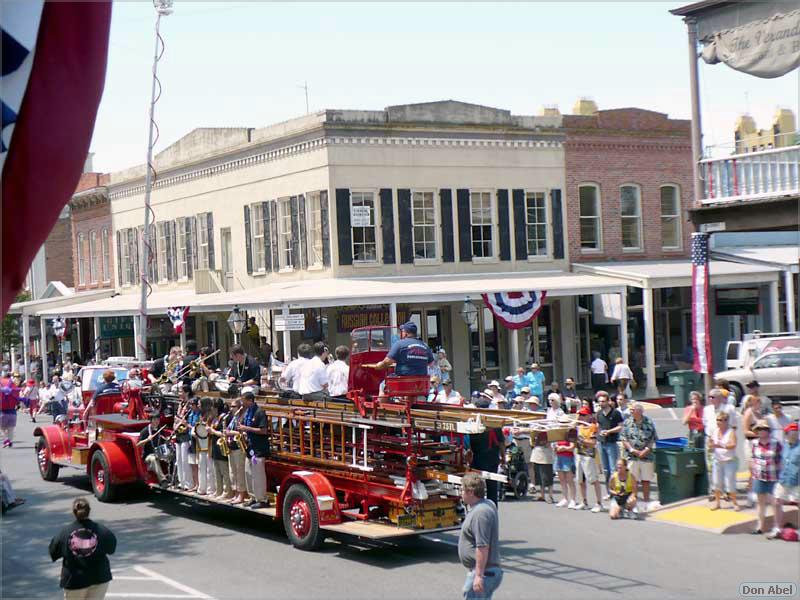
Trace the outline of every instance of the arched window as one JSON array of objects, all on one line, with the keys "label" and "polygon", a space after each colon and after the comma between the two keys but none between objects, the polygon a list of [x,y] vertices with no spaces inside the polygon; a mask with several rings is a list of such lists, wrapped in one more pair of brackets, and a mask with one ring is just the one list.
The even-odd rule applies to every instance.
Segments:
[{"label": "arched window", "polygon": [[581,252],[602,252],[601,202],[600,195],[600,188],[595,184],[588,183],[579,185],[580,233]]},{"label": "arched window", "polygon": [[627,184],[620,187],[620,207],[621,221],[622,243],[623,250],[633,251],[642,249],[642,229],[641,206],[641,187],[635,184]]},{"label": "arched window", "polygon": [[98,264],[99,258],[97,242],[97,232],[93,229],[89,234],[89,282],[93,284],[98,282]]},{"label": "arched window", "polygon": [[84,247],[85,233],[78,233],[76,243],[78,272],[78,281],[79,285],[86,285],[85,257],[84,254],[85,250]]},{"label": "arched window", "polygon": [[672,184],[660,186],[661,218],[662,249],[667,250],[678,250],[682,248],[680,191],[678,186]]}]

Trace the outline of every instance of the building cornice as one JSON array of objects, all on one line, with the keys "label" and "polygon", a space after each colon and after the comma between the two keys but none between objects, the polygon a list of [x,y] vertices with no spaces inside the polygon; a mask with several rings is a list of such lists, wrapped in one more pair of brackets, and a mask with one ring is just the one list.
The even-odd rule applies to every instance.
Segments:
[{"label": "building cornice", "polygon": [[73,210],[87,209],[109,201],[108,187],[103,186],[101,187],[93,188],[74,194],[71,198],[69,204]]}]

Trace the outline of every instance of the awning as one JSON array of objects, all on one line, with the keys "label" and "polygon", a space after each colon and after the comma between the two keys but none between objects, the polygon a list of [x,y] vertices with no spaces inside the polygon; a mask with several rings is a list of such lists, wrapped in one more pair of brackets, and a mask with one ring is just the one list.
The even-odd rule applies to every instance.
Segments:
[{"label": "awning", "polygon": [[[679,261],[637,261],[573,264],[574,272],[599,275],[615,278],[633,287],[656,289],[671,287],[689,287],[691,283],[691,260]],[[743,265],[724,261],[712,260],[709,265],[710,281],[711,285],[732,285],[773,282],[778,280],[782,269],[761,265]]]},{"label": "awning", "polygon": [[716,247],[710,252],[713,257],[722,260],[742,264],[766,266],[796,273],[800,272],[800,248],[794,244],[784,246],[744,246]]},{"label": "awning", "polygon": [[9,309],[9,314],[24,315],[32,316],[37,315],[43,310],[64,306],[65,307],[71,307],[75,305],[100,299],[109,298],[114,292],[114,290],[107,289],[101,290],[72,294],[22,302],[12,304]]},{"label": "awning", "polygon": [[[190,306],[190,314],[229,311],[236,305],[243,309],[309,308],[396,303],[458,302],[467,299],[478,299],[482,293],[534,290],[546,290],[549,298],[601,293],[619,293],[626,284],[618,279],[599,275],[548,271],[539,272],[421,277],[362,278],[335,278],[316,280],[291,280],[228,293],[196,294],[189,290],[181,291],[155,292],[148,300],[148,314],[164,313],[170,306]],[[40,311],[41,316],[87,317],[138,314],[139,294],[124,294],[102,300]]]}]

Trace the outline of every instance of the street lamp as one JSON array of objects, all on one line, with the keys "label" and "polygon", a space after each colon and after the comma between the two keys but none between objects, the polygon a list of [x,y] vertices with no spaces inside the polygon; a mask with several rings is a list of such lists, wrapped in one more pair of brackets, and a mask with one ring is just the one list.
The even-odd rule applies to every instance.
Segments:
[{"label": "street lamp", "polygon": [[234,307],[227,320],[230,329],[234,335],[235,344],[239,344],[240,336],[243,332],[246,323],[246,319],[244,315],[240,310],[238,306],[234,306]]},{"label": "street lamp", "polygon": [[462,318],[467,325],[471,328],[477,323],[478,310],[472,302],[467,298],[464,302],[461,313]]},{"label": "street lamp", "polygon": [[66,333],[66,321],[61,317],[57,317],[52,320],[52,328],[53,332],[57,339],[59,344],[59,349],[61,356],[62,364],[65,362],[64,357],[64,340]]}]

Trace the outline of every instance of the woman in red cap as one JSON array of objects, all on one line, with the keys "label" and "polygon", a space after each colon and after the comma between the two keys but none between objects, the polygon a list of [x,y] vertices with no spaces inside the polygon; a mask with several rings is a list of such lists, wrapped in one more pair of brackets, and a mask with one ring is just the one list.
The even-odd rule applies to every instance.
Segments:
[{"label": "woman in red cap", "polygon": [[28,379],[25,386],[20,394],[21,397],[24,398],[27,405],[30,417],[32,422],[36,422],[35,417],[39,407],[39,389],[34,379]]}]

